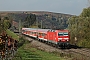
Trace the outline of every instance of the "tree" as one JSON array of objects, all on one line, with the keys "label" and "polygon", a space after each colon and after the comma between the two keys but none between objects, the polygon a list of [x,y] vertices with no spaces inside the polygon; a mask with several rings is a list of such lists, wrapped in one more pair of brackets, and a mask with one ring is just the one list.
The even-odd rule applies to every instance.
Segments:
[{"label": "tree", "polygon": [[75,42],[74,38],[77,37],[78,37],[78,16],[74,16],[70,18],[69,17],[68,24],[68,28],[70,32],[70,37],[71,35],[70,39],[71,37],[71,43],[74,43]]},{"label": "tree", "polygon": [[24,23],[24,27],[29,27],[35,23],[36,19],[36,15],[32,14],[27,14],[27,18],[26,16]]},{"label": "tree", "polygon": [[90,7],[86,8],[84,8],[82,14],[81,12],[80,17],[90,17]]},{"label": "tree", "polygon": [[0,23],[0,33],[3,31],[5,31],[11,27],[11,24],[9,20],[5,20],[10,18],[7,17],[6,19],[6,17],[2,20],[1,18]]},{"label": "tree", "polygon": [[[68,21],[68,29],[70,30],[71,42],[72,43],[76,42],[74,41],[74,37],[77,37],[78,41],[77,44],[84,47],[90,47],[90,46],[88,46],[90,43],[90,7],[83,9],[82,14],[81,12],[80,16],[75,16],[71,17]],[[88,45],[87,43],[88,41]]]}]

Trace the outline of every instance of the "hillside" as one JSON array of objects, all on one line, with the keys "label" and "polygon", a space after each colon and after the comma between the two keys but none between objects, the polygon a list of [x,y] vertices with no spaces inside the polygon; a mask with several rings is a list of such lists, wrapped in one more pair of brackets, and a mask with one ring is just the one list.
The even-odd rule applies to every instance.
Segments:
[{"label": "hillside", "polygon": [[60,13],[56,13],[50,12],[41,11],[39,12],[30,12],[33,14],[37,15],[37,19],[39,22],[43,22],[42,23],[43,28],[47,28],[56,29],[60,29],[58,28],[63,29],[67,28],[68,24],[67,25],[68,18],[69,18],[74,15],[64,14]]},{"label": "hillside", "polygon": [[69,18],[74,15],[60,13],[49,12],[43,11],[8,11],[10,12],[6,11],[8,12],[0,12],[1,16],[8,16],[13,20],[17,22],[19,22],[20,19],[22,21],[22,25],[24,21],[25,23],[25,19],[28,15],[29,14],[35,14],[36,16],[36,20],[34,24],[32,25],[36,26],[37,24],[37,20],[38,22],[38,27],[41,28],[45,28],[58,29],[63,29],[67,28],[68,24],[67,25],[68,18]]}]

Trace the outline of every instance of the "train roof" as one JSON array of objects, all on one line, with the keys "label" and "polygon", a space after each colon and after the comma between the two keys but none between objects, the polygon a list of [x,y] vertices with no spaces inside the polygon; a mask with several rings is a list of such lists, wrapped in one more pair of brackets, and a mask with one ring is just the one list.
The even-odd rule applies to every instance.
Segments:
[{"label": "train roof", "polygon": [[34,28],[22,28],[22,30],[30,31],[37,32],[37,31],[41,33],[46,33],[47,31],[56,32],[70,32],[67,30],[58,30],[46,29]]},{"label": "train roof", "polygon": [[30,31],[37,32],[37,31],[41,33],[45,33],[49,30],[51,29],[46,29],[34,28],[22,28],[22,30]]},{"label": "train roof", "polygon": [[69,30],[56,30],[56,32],[69,32]]}]

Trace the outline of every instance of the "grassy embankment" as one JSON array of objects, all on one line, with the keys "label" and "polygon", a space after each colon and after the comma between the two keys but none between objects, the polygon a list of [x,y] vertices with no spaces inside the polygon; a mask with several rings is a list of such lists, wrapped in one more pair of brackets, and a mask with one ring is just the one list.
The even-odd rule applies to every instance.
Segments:
[{"label": "grassy embankment", "polygon": [[7,30],[6,33],[14,39],[19,40],[19,36],[18,36],[14,33],[9,30]]},{"label": "grassy embankment", "polygon": [[17,54],[16,53],[17,58],[13,58],[15,59],[19,58],[17,59],[28,60],[64,60],[66,59],[59,57],[61,56],[57,56],[53,53],[51,53],[39,50],[31,46],[30,43],[26,43],[18,49]]}]

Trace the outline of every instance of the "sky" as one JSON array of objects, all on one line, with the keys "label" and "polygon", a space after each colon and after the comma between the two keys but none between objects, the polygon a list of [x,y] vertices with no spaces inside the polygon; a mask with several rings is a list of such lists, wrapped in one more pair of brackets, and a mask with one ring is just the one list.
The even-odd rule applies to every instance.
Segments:
[{"label": "sky", "polygon": [[46,11],[60,13],[68,14],[75,15],[80,15],[81,11],[82,13],[83,8],[85,8],[89,5],[88,4],[87,0],[0,0],[0,11]]}]

